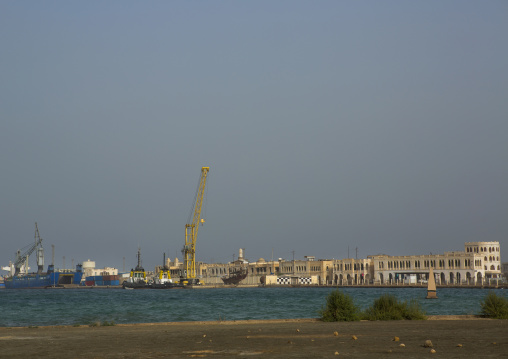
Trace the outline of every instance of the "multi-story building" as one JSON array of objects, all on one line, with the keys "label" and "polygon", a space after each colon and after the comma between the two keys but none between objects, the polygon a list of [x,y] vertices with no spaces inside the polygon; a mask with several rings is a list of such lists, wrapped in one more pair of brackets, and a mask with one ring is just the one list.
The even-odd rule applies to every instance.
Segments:
[{"label": "multi-story building", "polygon": [[[499,280],[501,272],[500,251],[499,242],[467,242],[464,251],[445,252],[444,254],[415,255],[405,256],[371,255],[365,260],[343,260],[337,261],[332,274],[333,284],[341,285],[348,284],[414,284],[427,282],[430,268],[432,267],[435,275],[436,283],[443,285],[458,285],[467,284],[472,285],[488,283]],[[347,261],[352,262],[347,265]]]},{"label": "multi-story building", "polygon": [[507,282],[508,280],[508,262],[504,262],[506,263],[502,263],[501,268],[502,275],[505,282]]},{"label": "multi-story building", "polygon": [[[281,258],[273,261],[267,261],[262,258],[254,262],[249,262],[244,259],[242,249],[237,260],[232,262],[209,264],[201,262],[197,263],[197,275],[204,284],[217,285],[223,284],[222,277],[240,268],[247,270],[248,275],[241,283],[242,285],[279,284],[350,285],[378,285],[426,283],[432,266],[437,285],[481,285],[497,282],[501,277],[501,263],[499,242],[467,242],[464,251],[446,252],[442,254],[398,256],[391,256],[383,254],[371,255],[364,259],[356,259],[350,258],[344,259],[316,260],[313,256],[308,256],[303,260],[286,260]],[[178,278],[183,266],[176,260],[167,264],[171,269],[172,278]]]}]

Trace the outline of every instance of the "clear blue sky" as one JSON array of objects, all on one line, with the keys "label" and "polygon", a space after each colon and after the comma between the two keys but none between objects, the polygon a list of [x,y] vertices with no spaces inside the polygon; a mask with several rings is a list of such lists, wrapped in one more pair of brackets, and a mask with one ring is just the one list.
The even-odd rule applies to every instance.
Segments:
[{"label": "clear blue sky", "polygon": [[346,258],[348,254],[361,257],[373,254],[407,255],[462,250],[466,241],[500,241],[503,261],[508,261],[508,7],[507,1],[459,1],[225,1],[79,2],[57,1],[2,1],[0,5],[0,265],[7,265],[17,249],[32,241],[36,220],[45,244],[47,265],[51,260],[51,243],[56,247],[56,266],[90,259],[102,266],[135,266],[137,246],[141,246],[144,266],[149,269],[162,262],[163,253],[181,258],[185,228],[202,166],[210,166],[204,226],[200,230],[197,245],[197,260],[229,262],[241,247],[249,260],[291,257]]}]

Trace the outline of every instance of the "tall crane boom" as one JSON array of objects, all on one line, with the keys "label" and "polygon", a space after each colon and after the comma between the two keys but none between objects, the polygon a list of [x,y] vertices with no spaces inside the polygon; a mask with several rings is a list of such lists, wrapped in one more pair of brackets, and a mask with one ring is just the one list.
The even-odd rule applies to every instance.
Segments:
[{"label": "tall crane boom", "polygon": [[201,212],[204,194],[209,167],[202,167],[200,179],[196,195],[196,201],[194,205],[193,212],[192,222],[185,225],[185,245],[183,250],[184,254],[184,277],[183,281],[185,281],[189,284],[196,284],[199,282],[196,278],[195,253],[196,240],[200,223],[204,223],[204,219],[201,219]]},{"label": "tall crane boom", "polygon": [[[35,221],[35,232],[34,239],[35,239],[34,243],[23,248],[25,250],[22,254],[20,249],[16,253],[16,257],[14,265],[15,269],[14,275],[19,275],[22,265],[26,262],[28,257],[35,251],[35,249],[41,245],[43,239],[40,236],[37,224]],[[28,265],[26,265],[26,270],[28,270]],[[39,268],[39,272],[40,270],[43,268]],[[39,263],[39,257],[38,260]]]}]

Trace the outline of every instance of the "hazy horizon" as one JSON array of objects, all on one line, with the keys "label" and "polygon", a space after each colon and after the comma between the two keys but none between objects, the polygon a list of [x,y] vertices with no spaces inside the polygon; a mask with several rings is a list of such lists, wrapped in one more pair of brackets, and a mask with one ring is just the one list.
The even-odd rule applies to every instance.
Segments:
[{"label": "hazy horizon", "polygon": [[500,241],[502,262],[508,260],[506,241],[508,230],[508,43],[508,3],[504,1],[348,2],[325,1],[235,2],[118,2],[11,1],[0,4],[0,182],[2,186],[0,201],[0,266],[13,262],[16,250],[34,241],[34,222],[38,222],[48,265],[54,243],[56,267],[89,260],[103,266],[134,268],[139,245],[146,270],[162,263],[163,255],[181,260],[185,229],[202,166],[210,167],[203,213],[206,223],[199,231],[195,259],[206,262],[230,262],[244,247],[246,259],[294,258],[340,259],[349,256],[363,258],[373,254],[410,255],[463,251],[465,242]]}]

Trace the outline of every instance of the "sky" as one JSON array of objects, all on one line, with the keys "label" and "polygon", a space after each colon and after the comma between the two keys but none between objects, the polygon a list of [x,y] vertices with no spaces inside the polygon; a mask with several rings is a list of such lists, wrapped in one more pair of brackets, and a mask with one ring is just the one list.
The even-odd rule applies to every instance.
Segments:
[{"label": "sky", "polygon": [[237,259],[240,247],[249,261],[314,257],[321,259],[365,258],[373,254],[410,255],[463,251],[465,241],[500,241],[502,262],[508,258],[508,1],[280,1],[110,1],[106,2],[30,1],[2,1],[0,7],[0,265],[13,261],[16,250],[34,242],[34,225],[37,221],[46,254],[46,265],[51,263],[51,245],[55,246],[55,267],[92,259],[98,268],[109,266],[128,270],[136,265],[136,253],[139,245],[144,267],[151,270],[166,257],[182,259],[185,231],[203,165],[210,167],[202,216],[206,222],[197,235],[196,260],[221,264]]}]

